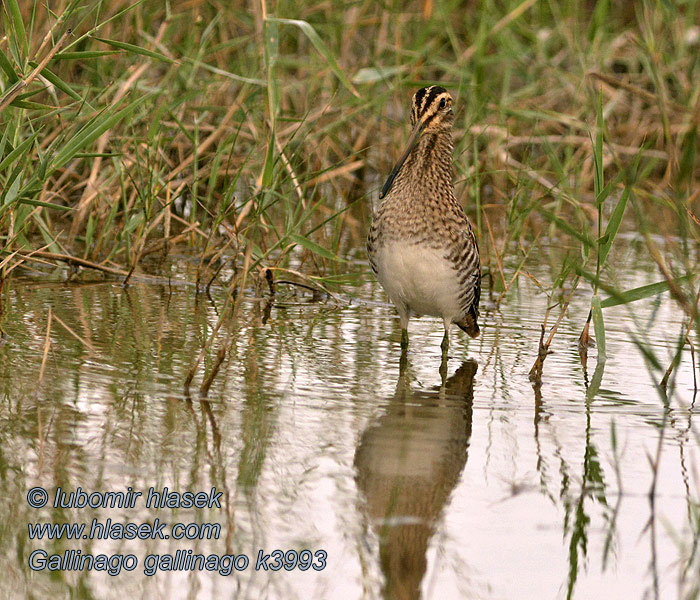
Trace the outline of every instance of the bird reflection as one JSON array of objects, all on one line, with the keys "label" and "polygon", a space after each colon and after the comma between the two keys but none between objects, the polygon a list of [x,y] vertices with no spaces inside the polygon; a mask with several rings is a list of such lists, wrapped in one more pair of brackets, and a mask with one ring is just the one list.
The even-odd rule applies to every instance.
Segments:
[{"label": "bird reflection", "polygon": [[406,368],[402,368],[396,390],[385,414],[371,423],[363,433],[355,455],[356,481],[366,500],[366,512],[379,537],[380,567],[384,576],[384,597],[395,599],[420,598],[420,590],[427,564],[426,552],[431,538],[437,527],[442,510],[458,480],[467,460],[467,451],[472,428],[473,381],[478,365],[474,360],[466,360],[454,375],[432,390],[412,391],[406,378]]}]

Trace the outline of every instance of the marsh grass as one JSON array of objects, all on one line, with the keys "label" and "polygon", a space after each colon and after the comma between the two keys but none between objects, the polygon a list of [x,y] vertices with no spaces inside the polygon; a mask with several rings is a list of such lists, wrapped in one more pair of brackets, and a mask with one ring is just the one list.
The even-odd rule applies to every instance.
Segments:
[{"label": "marsh grass", "polygon": [[[537,248],[550,248],[551,280],[536,282],[547,297],[541,342],[531,376],[537,381],[571,296],[583,282],[591,285],[591,312],[581,331],[580,352],[586,369],[592,321],[599,362],[606,358],[604,309],[669,291],[687,317],[689,330],[697,326],[698,132],[700,113],[700,26],[697,1],[662,3],[647,1],[617,9],[608,1],[439,3],[417,2],[398,12],[368,2],[294,3],[129,2],[85,5],[69,0],[54,6],[5,0],[0,39],[0,283],[19,268],[33,277],[148,279],[166,272],[169,253],[187,253],[199,257],[193,283],[203,292],[215,285],[238,291],[243,280],[259,295],[276,281],[300,291],[332,294],[357,281],[345,261],[364,260],[364,235],[378,187],[405,138],[408,102],[416,86],[440,81],[457,99],[455,167],[458,191],[477,228],[490,297],[498,306],[529,272]],[[619,232],[636,233],[659,268],[659,282],[632,290],[618,286],[614,242]]]},{"label": "marsh grass", "polygon": [[[541,404],[545,362],[573,294],[590,296],[590,318],[580,326],[587,409],[587,444],[580,497],[567,508],[571,568],[567,594],[574,595],[579,560],[585,560],[587,534],[584,502],[604,502],[600,464],[589,444],[590,408],[605,375],[605,309],[623,304],[634,318],[636,302],[669,293],[683,317],[679,333],[669,332],[669,356],[645,338],[651,324],[640,322],[631,334],[657,382],[665,419],[675,392],[674,370],[697,338],[700,171],[698,132],[700,121],[700,9],[699,1],[614,3],[608,1],[488,0],[473,3],[417,1],[400,8],[369,2],[212,1],[83,3],[4,0],[0,16],[0,289],[7,290],[15,273],[38,278],[147,280],[168,274],[169,255],[197,257],[191,283],[202,293],[217,285],[229,292],[213,331],[208,331],[185,379],[186,391],[198,375],[203,399],[230,349],[231,322],[238,318],[241,297],[293,287],[301,294],[350,294],[358,280],[348,263],[364,261],[364,235],[376,194],[406,137],[409,99],[418,86],[441,82],[457,99],[455,170],[458,193],[477,229],[489,298],[482,306],[487,328],[492,311],[512,297],[523,277],[532,278],[543,293],[541,330],[532,339],[536,404]],[[614,241],[623,233],[643,246],[658,270],[651,284],[629,289],[618,283],[623,256]],[[695,598],[700,588],[700,500],[696,496],[688,509],[693,535],[681,560],[679,586]],[[534,261],[546,261],[550,277],[534,279]],[[588,379],[591,322],[597,365]],[[651,489],[649,530],[655,535],[655,489]],[[64,326],[49,313],[44,361],[48,353],[50,328]],[[650,468],[658,470],[664,428]],[[617,502],[610,512],[610,540],[614,537]],[[249,478],[255,479],[260,465],[252,459]]]},{"label": "marsh grass", "polygon": [[[357,281],[346,261],[364,261],[364,235],[376,193],[406,136],[409,98],[418,86],[439,82],[454,94],[457,106],[455,168],[458,192],[475,224],[492,304],[484,303],[485,316],[517,288],[535,260],[548,260],[551,277],[536,282],[546,297],[539,351],[532,373],[540,386],[544,362],[573,293],[591,293],[590,321],[581,324],[581,356],[585,371],[592,323],[599,363],[590,384],[600,385],[606,358],[604,309],[624,303],[633,314],[636,301],[669,292],[687,320],[669,362],[638,335],[637,343],[666,387],[686,345],[697,335],[699,218],[700,26],[698,1],[626,3],[534,0],[413,2],[400,10],[372,2],[128,2],[92,3],[3,0],[0,47],[0,286],[19,270],[33,277],[149,279],[166,272],[168,254],[191,254],[198,258],[193,282],[201,292],[216,284],[237,293],[262,294],[266,287],[293,286],[301,293],[349,293]],[[658,268],[657,282],[631,290],[619,285],[615,240],[622,232],[642,243]]]},{"label": "marsh grass", "polygon": [[[440,80],[458,100],[456,169],[461,195],[477,226],[486,267],[500,301],[527,271],[529,244],[554,238],[571,252],[553,268],[552,282],[542,282],[553,299],[559,287],[582,272],[597,293],[613,265],[605,263],[617,231],[643,229],[625,209],[632,197],[656,232],[668,236],[661,258],[678,257],[665,275],[686,276],[694,267],[688,244],[696,241],[698,80],[698,49],[700,45],[696,2],[667,5],[648,2],[617,11],[607,2],[484,2],[476,5],[416,3],[403,12],[392,12],[368,2],[297,5],[293,3],[166,3],[162,8],[143,2],[88,6],[70,0],[48,11],[44,5],[7,0],[3,6],[4,35],[0,39],[2,134],[0,138],[0,231],[3,241],[3,279],[18,266],[42,271],[60,256],[127,273],[123,280],[158,272],[158,258],[180,246],[201,257],[196,283],[211,282],[224,260],[240,266],[250,245],[254,283],[270,268],[277,278],[292,267],[294,280],[331,290],[344,281],[341,257],[362,257],[362,241],[372,199],[405,134],[406,106],[414,87]],[[595,260],[595,275],[586,277]]]}]

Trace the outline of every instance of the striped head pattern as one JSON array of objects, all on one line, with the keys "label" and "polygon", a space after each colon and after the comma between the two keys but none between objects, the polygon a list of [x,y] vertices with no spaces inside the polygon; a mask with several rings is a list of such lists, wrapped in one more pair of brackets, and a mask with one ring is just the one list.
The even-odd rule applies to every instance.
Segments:
[{"label": "striped head pattern", "polygon": [[453,112],[452,110],[453,100],[447,90],[441,86],[433,85],[419,90],[415,93],[412,100],[411,119],[411,124],[414,126],[420,122],[422,131],[440,129],[451,126],[453,119]]}]

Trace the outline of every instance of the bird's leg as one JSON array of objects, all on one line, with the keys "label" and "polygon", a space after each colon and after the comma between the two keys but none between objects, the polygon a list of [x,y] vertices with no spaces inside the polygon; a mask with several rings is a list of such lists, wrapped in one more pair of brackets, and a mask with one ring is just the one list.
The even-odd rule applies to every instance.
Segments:
[{"label": "bird's leg", "polygon": [[399,371],[400,377],[406,376],[405,375],[408,364],[407,348],[402,345],[401,352],[399,363]]},{"label": "bird's leg", "polygon": [[447,377],[447,356],[446,352],[443,352],[439,369],[439,373],[441,377],[442,386],[446,385]]},{"label": "bird's leg", "polygon": [[397,308],[399,313],[401,330],[401,348],[404,352],[408,347],[408,331],[407,331],[410,314],[409,310],[407,306],[402,304],[402,305],[397,304]]},{"label": "bird's leg", "polygon": [[441,364],[439,370],[442,380],[444,386],[446,380],[448,355],[449,343],[449,338],[448,329],[446,325],[444,336],[441,345],[442,354],[441,355]]},{"label": "bird's leg", "polygon": [[447,328],[445,330],[444,336],[441,343],[441,348],[443,355],[446,355],[449,348],[449,336]]},{"label": "bird's leg", "polygon": [[445,385],[447,378],[447,364],[448,360],[449,338],[449,323],[446,319],[444,323],[445,331],[444,336],[441,343],[441,363],[439,369],[443,387]]}]

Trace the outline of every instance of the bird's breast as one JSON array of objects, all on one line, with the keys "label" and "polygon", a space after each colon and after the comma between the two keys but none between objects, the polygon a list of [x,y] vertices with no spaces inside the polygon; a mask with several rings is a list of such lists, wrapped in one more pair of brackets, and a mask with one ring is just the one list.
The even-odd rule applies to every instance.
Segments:
[{"label": "bird's breast", "polygon": [[408,241],[390,240],[377,249],[375,259],[378,279],[394,303],[404,304],[415,314],[452,318],[460,315],[459,299],[460,291],[459,275],[452,262],[447,259],[445,249]]}]

